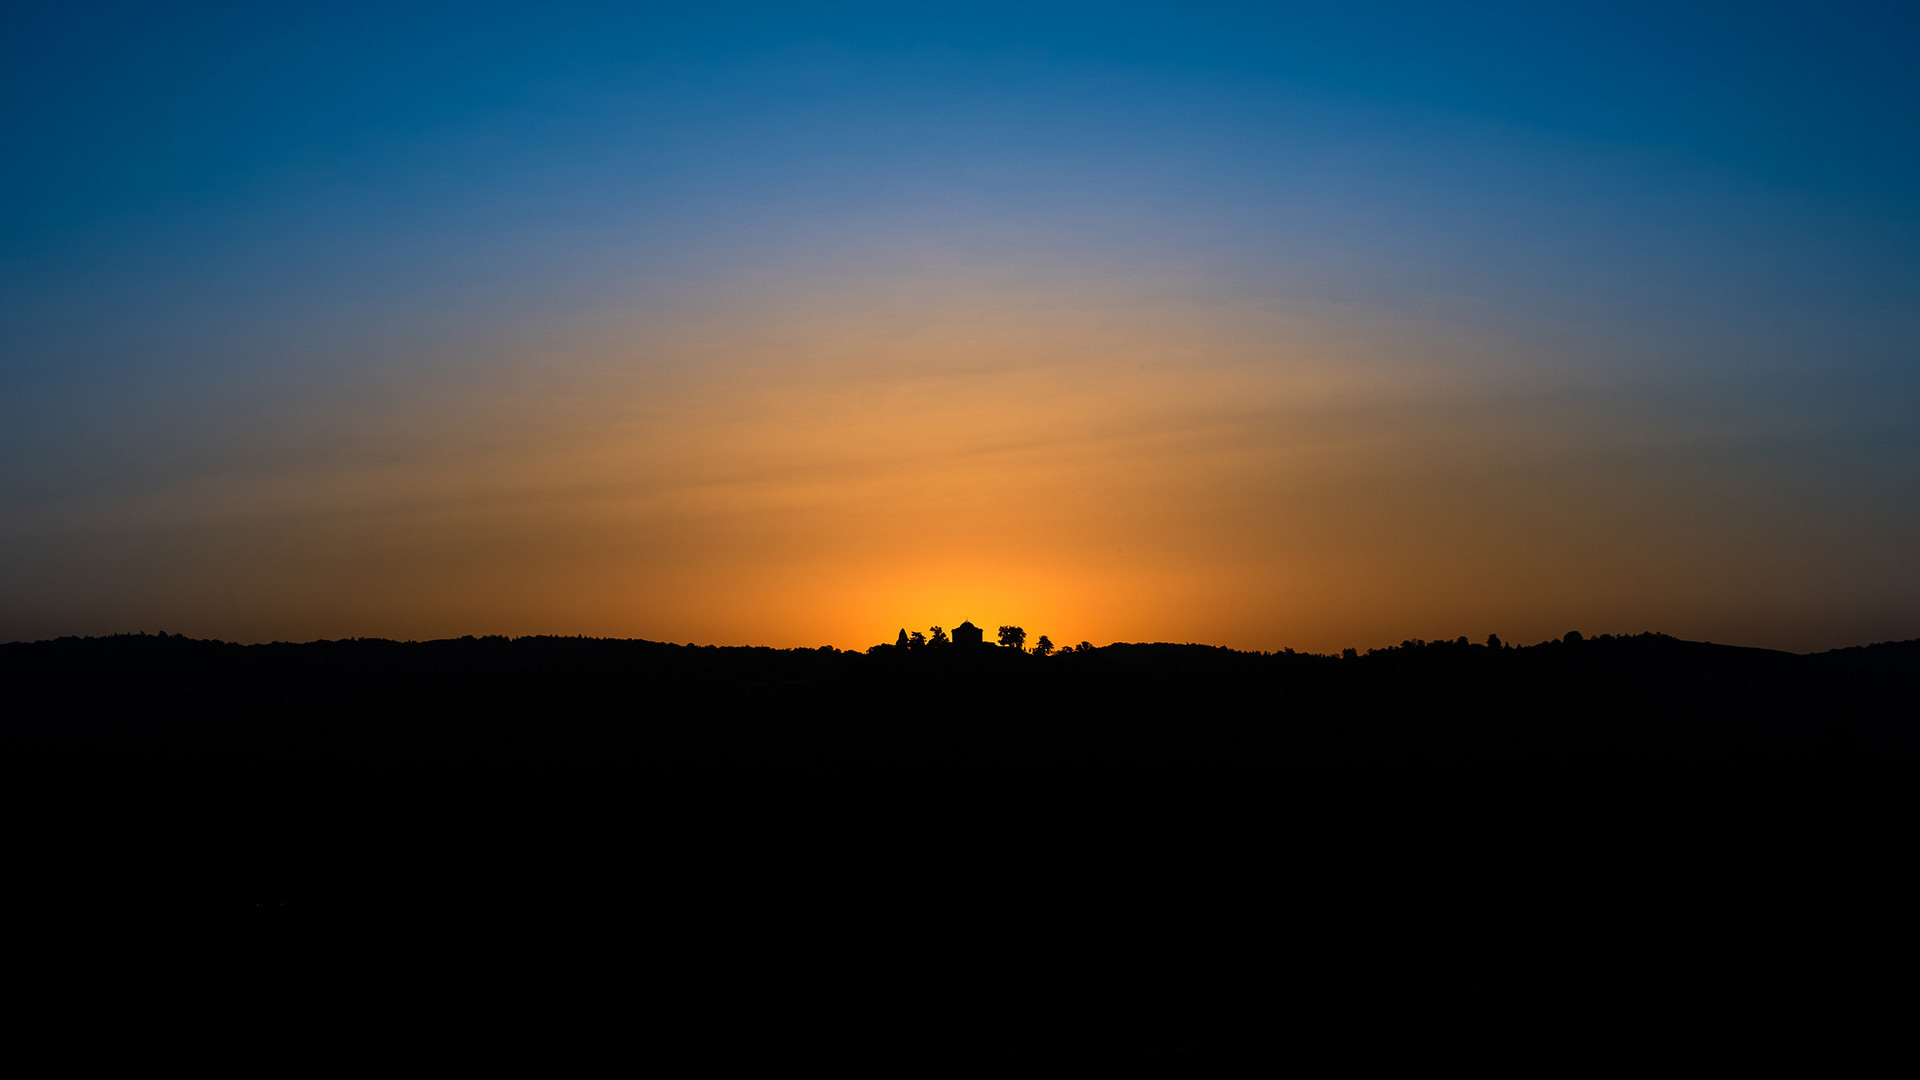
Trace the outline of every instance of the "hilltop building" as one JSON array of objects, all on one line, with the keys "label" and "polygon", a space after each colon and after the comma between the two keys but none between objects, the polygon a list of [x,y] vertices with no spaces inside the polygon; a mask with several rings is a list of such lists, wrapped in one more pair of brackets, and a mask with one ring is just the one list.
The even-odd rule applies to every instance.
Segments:
[{"label": "hilltop building", "polygon": [[984,630],[975,626],[969,621],[965,621],[951,631],[951,640],[954,645],[982,645]]}]

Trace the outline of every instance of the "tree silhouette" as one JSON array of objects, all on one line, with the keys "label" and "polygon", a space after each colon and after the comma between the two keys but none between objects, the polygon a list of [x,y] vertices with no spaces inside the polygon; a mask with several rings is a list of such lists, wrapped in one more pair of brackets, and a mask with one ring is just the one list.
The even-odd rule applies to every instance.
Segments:
[{"label": "tree silhouette", "polygon": [[1077,645],[1073,647],[1072,651],[1079,653],[1090,653],[1096,648],[1088,641],[1084,640]]},{"label": "tree silhouette", "polygon": [[931,637],[928,643],[931,646],[944,646],[950,644],[949,639],[945,631],[941,626],[930,626]]},{"label": "tree silhouette", "polygon": [[910,648],[918,648],[924,646],[926,642],[924,635],[916,630],[911,635],[908,643]]},{"label": "tree silhouette", "polygon": [[1036,643],[1033,649],[1034,654],[1045,657],[1051,655],[1055,649],[1054,645],[1047,636],[1042,635]]},{"label": "tree silhouette", "polygon": [[998,630],[998,638],[1000,645],[1020,649],[1024,647],[1026,636],[1025,630],[1019,626],[1001,625]]},{"label": "tree silhouette", "polygon": [[903,649],[908,648],[910,644],[909,638],[907,632],[902,628],[895,643],[895,647]]}]

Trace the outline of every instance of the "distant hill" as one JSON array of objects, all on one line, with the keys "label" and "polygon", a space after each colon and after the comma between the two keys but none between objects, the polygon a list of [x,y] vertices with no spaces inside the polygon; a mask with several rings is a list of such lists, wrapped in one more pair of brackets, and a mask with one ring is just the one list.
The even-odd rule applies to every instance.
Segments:
[{"label": "distant hill", "polygon": [[1920,639],[1906,641],[1883,643],[1832,650],[1815,657],[1819,662],[1835,668],[1911,678],[1920,677]]},{"label": "distant hill", "polygon": [[[1459,979],[1501,954],[1587,976],[1617,965],[1644,994],[1677,994],[1673,1016],[1694,1016],[1699,982],[1647,977],[1679,955],[1723,973],[1733,988],[1782,963],[1782,928],[1802,927],[1825,956],[1831,935],[1863,924],[1863,902],[1901,900],[1914,807],[1916,642],[1805,656],[1639,635],[1504,648],[1420,641],[1349,657],[1252,653],[1188,644],[1121,644],[1046,658],[990,646],[835,652],[541,637],[249,645],[139,635],[0,645],[0,798],[9,815],[9,900],[61,918],[92,910],[105,927],[165,904],[274,929],[338,925],[343,913],[408,944],[418,927],[444,927],[489,994],[502,935],[565,953],[613,971],[697,1005],[789,978],[781,1002],[814,1001],[851,969],[899,1007],[890,1025],[954,1018],[947,1038],[1011,1045],[1039,1030],[1070,1034],[1076,1046],[1170,1049],[1269,1027],[1275,1007],[1248,984],[1294,986],[1292,1012],[1314,1026],[1412,981],[1422,1013],[1472,989]],[[951,996],[978,983],[994,989],[930,1011],[927,997],[897,992],[907,971]],[[713,1046],[741,1037],[730,1020],[710,1033]],[[1538,979],[1519,973],[1515,993],[1537,997]],[[1795,886],[1820,890],[1826,906],[1807,907]]]},{"label": "distant hill", "polygon": [[1919,748],[1911,705],[1920,675],[1920,642],[1891,643],[1805,656],[1640,634],[1509,647],[1417,641],[1346,657],[1251,653],[1198,645],[1125,644],[1045,657],[992,646],[845,651],[697,647],[632,640],[492,637],[416,642],[357,640],[247,646],[169,636],[132,635],[0,645],[0,679],[10,704],[1,730],[14,770],[164,760],[208,770],[343,770],[415,768],[443,771],[958,768],[1271,768],[1298,771],[1779,762],[1902,759]]}]

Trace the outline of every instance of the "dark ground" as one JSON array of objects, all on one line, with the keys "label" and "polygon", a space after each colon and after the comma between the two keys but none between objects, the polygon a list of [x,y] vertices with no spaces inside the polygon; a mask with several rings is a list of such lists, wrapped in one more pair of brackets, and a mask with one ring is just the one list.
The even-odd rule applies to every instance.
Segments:
[{"label": "dark ground", "polygon": [[[1753,1041],[1871,975],[1908,983],[1920,641],[1802,656],[1640,635],[1502,649],[1456,643],[1416,644],[1345,658],[1131,644],[1045,659],[990,647],[856,654],[551,638],[245,645],[141,635],[0,645],[0,778],[6,789],[13,906],[128,921],[156,914],[249,921],[266,961],[327,965],[290,943],[315,926],[378,923],[380,941],[417,934],[437,979],[464,972],[479,986],[522,964],[615,980],[651,1002],[650,1020],[730,1046],[804,1000],[808,1045],[846,1048],[917,1031],[919,1044],[979,1048],[1066,1039],[1090,1054],[1176,1055],[1353,1031],[1355,1063],[1397,1041],[1500,1037],[1517,1053],[1523,1032],[1714,1033]],[[1445,1035],[1422,1025],[1459,1008],[1479,1017]],[[631,1017],[630,994],[590,1005]]]},{"label": "dark ground", "polygon": [[623,640],[470,638],[427,642],[364,640],[250,646],[136,635],[0,646],[0,680],[10,704],[4,730],[13,762],[34,772],[181,769],[225,776],[261,771],[298,778],[404,770],[472,776],[586,771],[683,776],[691,770],[859,771],[1052,769],[1113,770],[1253,769],[1300,773],[1708,766],[1876,767],[1909,760],[1920,746],[1911,706],[1920,678],[1920,641],[1802,656],[1646,635],[1499,649],[1460,643],[1412,643],[1351,658],[1247,653],[1194,645],[1119,645],[1045,659],[995,647],[846,652],[696,647]]}]

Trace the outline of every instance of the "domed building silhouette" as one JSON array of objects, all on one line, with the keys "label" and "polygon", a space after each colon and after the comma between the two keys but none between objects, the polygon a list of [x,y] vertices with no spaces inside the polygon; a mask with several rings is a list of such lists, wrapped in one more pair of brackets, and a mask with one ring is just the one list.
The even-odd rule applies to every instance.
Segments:
[{"label": "domed building silhouette", "polygon": [[954,645],[982,645],[984,641],[982,629],[973,625],[969,620],[962,623],[951,631],[951,640]]}]

